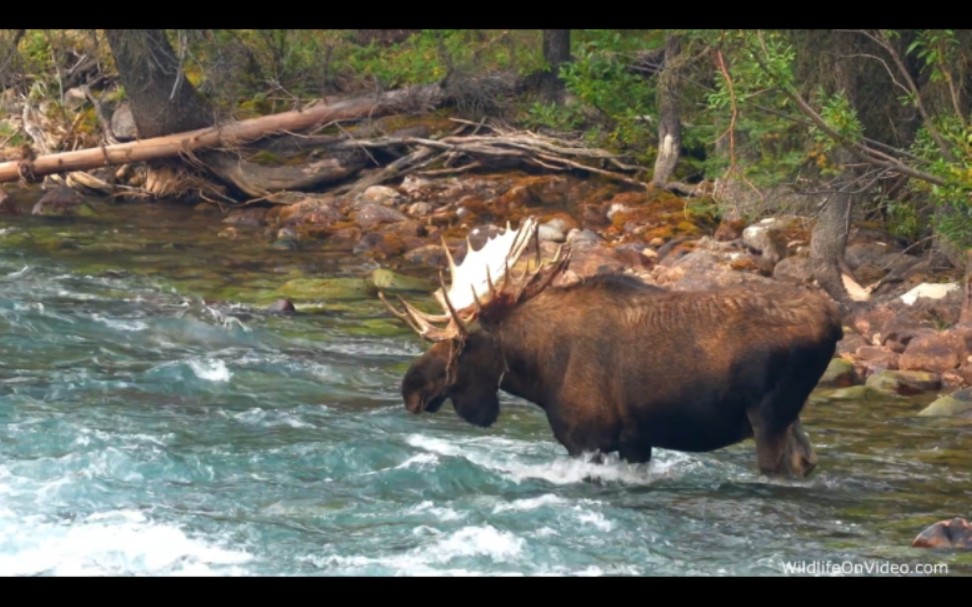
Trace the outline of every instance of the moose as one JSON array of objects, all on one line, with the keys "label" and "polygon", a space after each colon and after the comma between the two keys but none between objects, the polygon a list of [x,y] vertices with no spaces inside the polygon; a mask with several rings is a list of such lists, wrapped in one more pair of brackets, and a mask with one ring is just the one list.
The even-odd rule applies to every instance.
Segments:
[{"label": "moose", "polygon": [[[400,297],[401,311],[378,292],[387,309],[433,345],[407,369],[400,386],[405,408],[415,414],[437,411],[448,398],[459,416],[475,426],[490,427],[499,417],[498,390],[520,397],[543,408],[555,438],[571,456],[613,454],[630,463],[649,463],[653,447],[688,452],[709,452],[753,438],[759,470],[767,476],[807,477],[816,466],[817,457],[800,423],[801,410],[834,354],[843,333],[839,310],[824,294],[792,286],[741,287],[689,292],[662,289],[625,274],[602,274],[561,285],[551,285],[567,268],[571,256],[569,244],[561,245],[552,259],[541,263],[537,220],[530,216],[514,231],[509,225],[476,251],[467,238],[467,253],[458,267],[443,239],[452,283],[447,287],[440,273],[440,288],[433,293],[443,313],[425,313]],[[536,243],[536,259],[520,259],[533,237]]]}]

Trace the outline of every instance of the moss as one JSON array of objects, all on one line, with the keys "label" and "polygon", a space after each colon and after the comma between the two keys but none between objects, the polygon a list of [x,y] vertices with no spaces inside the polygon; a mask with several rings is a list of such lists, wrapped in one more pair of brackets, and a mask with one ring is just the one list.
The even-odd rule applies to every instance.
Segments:
[{"label": "moss", "polygon": [[287,282],[277,289],[276,296],[289,298],[295,301],[321,301],[359,299],[374,296],[374,288],[367,280],[359,278],[352,278],[338,277],[319,279],[305,278],[293,279]]},{"label": "moss", "polygon": [[675,234],[674,228],[671,226],[658,226],[660,227],[652,228],[645,232],[644,237],[645,241],[650,241],[655,238],[659,238],[665,241],[671,240]]},{"label": "moss", "polygon": [[699,227],[692,222],[683,220],[679,222],[676,226],[677,231],[682,234],[693,235],[697,234],[701,231]]},{"label": "moss", "polygon": [[370,281],[376,288],[391,291],[413,291],[426,293],[434,290],[435,286],[425,280],[400,274],[384,268],[378,268],[372,274]]}]

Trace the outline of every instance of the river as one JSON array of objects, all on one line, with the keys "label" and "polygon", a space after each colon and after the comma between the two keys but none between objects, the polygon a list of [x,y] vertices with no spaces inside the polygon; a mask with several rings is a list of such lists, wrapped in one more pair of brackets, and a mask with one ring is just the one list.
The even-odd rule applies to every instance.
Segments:
[{"label": "river", "polygon": [[770,481],[757,473],[752,442],[703,455],[657,450],[651,465],[597,464],[570,458],[554,440],[538,407],[504,395],[497,425],[483,430],[461,421],[447,403],[437,415],[410,415],[397,392],[402,373],[424,345],[370,297],[331,303],[293,316],[262,315],[254,302],[284,281],[297,276],[366,275],[374,264],[317,247],[295,252],[271,250],[257,228],[234,240],[216,235],[226,226],[214,218],[172,205],[96,203],[98,218],[70,220],[24,216],[1,219],[0,247],[0,576],[429,576],[462,575],[681,576],[893,573],[895,568],[941,564],[952,576],[972,573],[972,554],[910,549],[914,536],[934,520],[968,515],[972,496],[972,425],[915,417],[922,404],[911,401],[832,401],[817,395],[807,407],[804,424],[819,455],[818,469],[808,481]]}]

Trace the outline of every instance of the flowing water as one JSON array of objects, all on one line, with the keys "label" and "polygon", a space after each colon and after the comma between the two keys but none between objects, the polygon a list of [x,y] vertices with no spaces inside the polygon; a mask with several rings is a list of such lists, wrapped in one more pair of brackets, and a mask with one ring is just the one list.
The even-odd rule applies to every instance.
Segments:
[{"label": "flowing water", "polygon": [[369,263],[320,250],[274,251],[257,228],[236,239],[216,237],[224,224],[168,205],[100,205],[98,219],[5,218],[0,226],[0,574],[9,576],[62,575],[373,576],[426,575],[786,575],[788,565],[806,565],[805,574],[893,573],[889,567],[945,564],[952,575],[972,572],[970,554],[912,549],[909,543],[924,526],[943,518],[968,515],[972,488],[971,426],[914,416],[922,404],[909,401],[811,401],[804,422],[821,460],[809,481],[771,481],[757,474],[752,442],[704,455],[658,450],[647,467],[571,459],[553,439],[539,408],[504,395],[502,416],[492,429],[479,429],[459,420],[447,403],[437,415],[411,416],[403,407],[397,390],[402,373],[424,345],[369,296],[329,303],[291,318],[258,313],[273,289],[294,276],[367,275]]}]

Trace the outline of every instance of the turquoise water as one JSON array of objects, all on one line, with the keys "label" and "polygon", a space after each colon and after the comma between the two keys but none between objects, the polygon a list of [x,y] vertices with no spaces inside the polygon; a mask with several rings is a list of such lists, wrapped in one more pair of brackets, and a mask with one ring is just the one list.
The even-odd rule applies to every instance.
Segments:
[{"label": "turquoise water", "polygon": [[266,316],[239,301],[207,302],[212,293],[277,283],[301,271],[322,275],[361,275],[369,268],[363,260],[336,261],[323,249],[295,253],[271,251],[258,236],[240,242],[217,238],[218,220],[186,222],[186,210],[140,206],[109,208],[111,218],[78,223],[23,217],[0,223],[0,575],[66,575],[367,576],[432,575],[784,575],[784,561],[868,567],[943,562],[952,575],[972,572],[968,555],[910,549],[910,542],[923,527],[939,519],[968,515],[972,494],[971,426],[914,417],[920,403],[813,401],[804,423],[819,454],[818,472],[807,482],[770,481],[758,474],[751,442],[705,455],[657,450],[652,465],[598,464],[569,458],[554,440],[538,408],[505,396],[500,421],[488,430],[461,422],[447,403],[437,415],[411,416],[400,403],[397,382],[424,345],[368,298],[293,317]]}]

